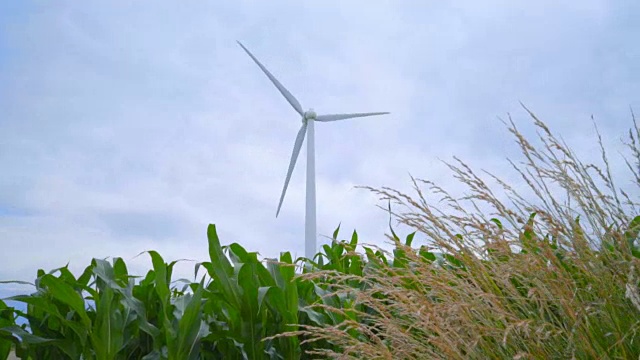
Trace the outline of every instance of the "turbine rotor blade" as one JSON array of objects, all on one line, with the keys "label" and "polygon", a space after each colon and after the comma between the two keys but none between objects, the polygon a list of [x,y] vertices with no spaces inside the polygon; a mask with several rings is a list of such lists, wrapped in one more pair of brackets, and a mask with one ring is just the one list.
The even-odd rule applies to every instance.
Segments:
[{"label": "turbine rotor blade", "polygon": [[300,115],[304,114],[302,107],[297,99],[276,79],[259,61],[243,44],[238,41],[237,42],[261,69],[286,99],[291,105]]},{"label": "turbine rotor blade", "polygon": [[282,192],[277,210],[276,217],[277,217],[280,211],[285,195],[291,176],[305,137],[307,128],[307,123],[305,122],[300,129],[297,135],[294,146],[288,170]]},{"label": "turbine rotor blade", "polygon": [[389,112],[373,112],[371,113],[362,113],[340,114],[333,114],[321,115],[317,116],[315,120],[318,121],[325,122],[341,120],[355,118],[372,116],[383,115],[389,114]]}]

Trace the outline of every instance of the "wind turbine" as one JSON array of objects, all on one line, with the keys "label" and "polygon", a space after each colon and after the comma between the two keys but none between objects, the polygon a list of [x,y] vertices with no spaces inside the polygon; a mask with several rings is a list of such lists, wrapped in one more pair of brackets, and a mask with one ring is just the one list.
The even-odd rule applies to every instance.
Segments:
[{"label": "wind turbine", "polygon": [[261,69],[285,98],[298,114],[302,115],[302,125],[297,135],[282,192],[276,214],[276,218],[280,211],[295,164],[306,135],[307,139],[306,202],[305,225],[305,257],[312,260],[316,253],[316,197],[315,174],[315,154],[314,121],[329,122],[354,118],[390,114],[386,112],[357,113],[345,114],[335,114],[317,115],[315,111],[311,109],[304,111],[300,103],[259,61],[243,44],[238,41],[238,43],[244,50]]}]

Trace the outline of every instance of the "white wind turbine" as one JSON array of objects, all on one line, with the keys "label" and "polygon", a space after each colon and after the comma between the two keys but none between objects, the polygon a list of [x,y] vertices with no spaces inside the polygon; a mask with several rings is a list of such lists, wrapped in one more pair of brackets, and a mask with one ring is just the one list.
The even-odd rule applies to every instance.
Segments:
[{"label": "white wind turbine", "polygon": [[315,178],[314,123],[316,121],[327,122],[362,117],[389,114],[388,112],[357,113],[345,114],[335,114],[317,115],[312,108],[305,112],[298,100],[268,71],[246,47],[238,41],[238,43],[261,69],[295,110],[302,116],[302,125],[297,135],[282,192],[276,214],[276,218],[280,211],[289,182],[298,156],[306,134],[308,138],[307,143],[306,200],[305,227],[305,257],[312,260],[316,253],[316,193]]}]

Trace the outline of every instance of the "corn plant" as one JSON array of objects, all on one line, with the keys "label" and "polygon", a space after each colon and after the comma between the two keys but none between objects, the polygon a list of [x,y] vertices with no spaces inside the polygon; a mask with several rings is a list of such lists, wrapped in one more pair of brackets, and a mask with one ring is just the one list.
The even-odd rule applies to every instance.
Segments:
[{"label": "corn plant", "polygon": [[[14,309],[7,306],[7,305],[4,301],[0,300],[0,329],[4,328],[8,328],[10,329],[16,326],[15,321]],[[0,359],[4,359],[8,358],[12,348],[12,343],[9,341],[4,341],[0,340]],[[6,337],[7,332],[4,332]],[[3,334],[0,332],[0,336]]]},{"label": "corn plant", "polygon": [[[308,259],[293,260],[289,252],[283,252],[278,259],[259,260],[257,253],[247,251],[237,243],[221,246],[214,224],[208,227],[209,260],[195,264],[194,274],[201,279],[196,282],[171,280],[176,260],[168,263],[155,251],[146,251],[153,267],[142,277],[129,275],[124,259],[115,258],[110,261],[95,258],[77,279],[66,266],[47,272],[39,269],[32,294],[14,296],[7,299],[27,304],[25,313],[0,303],[0,359],[6,358],[10,348],[14,345],[16,355],[24,359],[56,358],[65,359],[297,359],[312,348],[303,337],[279,335],[298,331],[300,326],[326,326],[339,324],[345,317],[313,306],[318,305],[348,309],[352,301],[341,295],[333,294],[330,285],[299,277],[298,271]],[[321,268],[360,274],[364,265],[359,255],[354,254],[357,238],[355,231],[350,244],[336,241],[322,254],[329,260],[321,262]],[[16,316],[27,320],[24,326],[16,325]]]},{"label": "corn plant", "polygon": [[[241,245],[234,243],[225,248],[220,245],[215,226],[211,225],[208,230],[210,261],[198,264],[197,268],[204,267],[212,280],[205,287],[203,310],[208,324],[209,333],[203,340],[203,351],[217,358],[242,359],[276,358],[293,359],[300,357],[300,347],[296,338],[281,338],[263,341],[266,337],[285,331],[293,330],[298,323],[298,301],[297,288],[293,282],[294,270],[290,254],[286,253],[282,254],[280,263],[270,262],[267,267],[258,258],[257,253],[247,252]],[[225,255],[224,250],[228,252],[229,258]]]}]

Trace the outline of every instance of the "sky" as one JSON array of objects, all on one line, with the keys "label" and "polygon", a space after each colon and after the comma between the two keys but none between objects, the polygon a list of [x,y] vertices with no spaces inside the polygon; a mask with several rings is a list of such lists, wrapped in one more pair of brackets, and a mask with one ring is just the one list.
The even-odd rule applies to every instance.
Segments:
[{"label": "sky", "polygon": [[[68,264],[74,272],[85,268],[92,258],[123,257],[133,273],[141,274],[151,266],[148,257],[136,255],[146,250],[157,250],[167,259],[207,260],[206,225],[215,223],[223,244],[236,242],[269,258],[287,250],[300,257],[304,253],[305,147],[301,153],[279,217],[274,217],[300,118],[235,41],[239,40],[307,107],[322,113],[389,111],[390,115],[316,125],[317,214],[320,244],[340,223],[346,237],[355,228],[364,242],[383,245],[389,219],[376,195],[354,186],[388,187],[411,192],[410,174],[460,190],[443,162],[457,156],[477,169],[485,169],[516,183],[519,178],[510,170],[506,158],[522,159],[502,121],[509,113],[526,134],[535,134],[521,101],[586,158],[598,155],[591,118],[592,114],[606,143],[617,153],[620,140],[631,125],[630,106],[640,113],[640,22],[640,5],[635,1],[454,1],[450,2],[340,1],[129,2],[131,1],[0,1],[0,280],[34,280],[37,269],[51,269]],[[24,290],[20,286],[0,285],[0,298]],[[188,275],[194,263],[184,263],[178,271]]]}]

